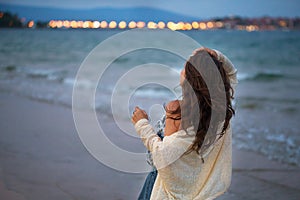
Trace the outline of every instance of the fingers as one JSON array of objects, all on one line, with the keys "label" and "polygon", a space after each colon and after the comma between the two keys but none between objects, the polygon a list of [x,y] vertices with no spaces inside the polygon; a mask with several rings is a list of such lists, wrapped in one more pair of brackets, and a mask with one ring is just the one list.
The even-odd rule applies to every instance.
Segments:
[{"label": "fingers", "polygon": [[147,115],[146,111],[141,109],[137,106],[136,105],[134,113],[137,112],[141,112],[145,115]]},{"label": "fingers", "polygon": [[134,114],[131,119],[131,121],[134,125],[138,120],[137,118]]},{"label": "fingers", "polygon": [[136,106],[132,116],[131,118],[131,122],[134,124],[141,119],[146,118],[144,119],[148,119],[148,116],[146,112],[138,107],[139,106]]},{"label": "fingers", "polygon": [[135,111],[139,111],[138,110],[142,111],[142,109],[140,109],[137,105],[135,108]]}]

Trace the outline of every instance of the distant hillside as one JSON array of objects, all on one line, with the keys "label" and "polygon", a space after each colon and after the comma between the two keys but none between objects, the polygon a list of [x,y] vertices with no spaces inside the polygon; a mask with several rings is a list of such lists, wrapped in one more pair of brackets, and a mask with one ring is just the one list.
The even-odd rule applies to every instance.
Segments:
[{"label": "distant hillside", "polygon": [[21,6],[5,4],[0,4],[0,11],[9,11],[18,14],[18,16],[22,18],[24,17],[28,20],[33,20],[48,21],[52,19],[83,20],[105,20],[109,21],[114,20],[118,21],[123,20],[128,21],[132,20],[137,21],[151,21],[149,20],[158,21],[160,20],[165,21],[186,21],[199,20],[199,18],[189,16],[185,16],[180,14],[159,9],[145,7],[123,8],[113,8],[109,7],[90,9],[66,9],[42,7],[26,6]]}]

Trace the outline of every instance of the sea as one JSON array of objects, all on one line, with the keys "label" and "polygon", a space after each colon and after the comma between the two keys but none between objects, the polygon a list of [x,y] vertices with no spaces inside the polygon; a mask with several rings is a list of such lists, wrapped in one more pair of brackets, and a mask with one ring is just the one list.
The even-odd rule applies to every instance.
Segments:
[{"label": "sea", "polygon": [[[300,94],[299,90],[300,84],[300,31],[256,31],[252,32],[231,30],[212,30],[210,31],[182,31],[181,33],[193,39],[203,46],[219,50],[229,58],[238,70],[238,79],[239,83],[235,93],[234,106],[236,114],[233,120],[233,145],[237,148],[256,152],[283,163],[300,166]],[[77,72],[95,47],[115,35],[123,32],[119,30],[104,30],[28,29],[0,29],[0,93],[10,93],[36,101],[40,101],[61,106],[72,107],[72,94]],[[135,66],[150,63],[157,63],[167,66],[171,66],[174,70],[174,74],[164,73],[160,74],[159,79],[177,79],[180,71],[186,61],[167,52],[158,51],[154,49],[140,49],[139,51],[131,52],[121,55],[112,62],[104,72],[103,80],[100,80],[96,90],[95,107],[97,112],[110,118],[112,114],[111,107],[111,99],[114,88],[120,78]],[[161,104],[179,97],[168,88],[158,85],[154,82],[142,86],[135,91],[128,106],[129,113],[137,103],[148,112],[152,104]],[[103,49],[102,54],[97,61],[100,65],[106,62],[112,53],[130,44],[125,41],[121,43],[112,43],[109,49]],[[89,81],[80,83],[83,90],[90,87]],[[179,43],[175,40],[172,42],[163,44],[169,47],[175,46]],[[125,93],[132,93],[131,88],[125,88]],[[142,37],[136,38],[136,42],[146,39]]]}]

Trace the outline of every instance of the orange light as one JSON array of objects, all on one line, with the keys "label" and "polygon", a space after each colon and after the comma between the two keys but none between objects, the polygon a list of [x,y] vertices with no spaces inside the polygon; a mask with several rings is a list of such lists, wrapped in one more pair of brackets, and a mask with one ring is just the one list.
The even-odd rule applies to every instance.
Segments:
[{"label": "orange light", "polygon": [[167,26],[170,30],[176,30],[176,24],[173,22],[169,22],[168,21]]},{"label": "orange light", "polygon": [[[129,28],[130,29],[138,28],[142,28],[146,27],[150,29],[162,29],[167,28],[171,30],[186,30],[199,29],[203,30],[208,29],[220,28],[224,26],[223,22],[219,22],[209,21],[202,22],[192,21],[191,23],[187,22],[183,22],[181,21],[176,23],[172,21],[166,22],[160,21],[158,22],[150,21],[146,23],[142,21],[131,21],[128,23],[125,21],[120,21],[119,23],[115,21],[108,22],[106,21],[78,21],[72,20],[74,21],[62,20],[52,20],[48,22],[48,27],[53,28],[94,28],[94,29],[101,28],[108,28],[112,29],[116,28],[123,29]],[[242,28],[248,31],[254,31],[259,29],[258,26],[251,25],[243,27],[237,27],[238,30]],[[282,26],[282,27],[286,26],[287,22],[283,20],[278,21],[278,25]],[[30,21],[27,25],[29,28],[33,28],[35,25],[34,21]],[[1,17],[1,11],[0,13],[0,19]]]},{"label": "orange light", "polygon": [[126,24],[127,25],[125,21],[121,21],[119,24],[119,28],[122,29],[126,28]]},{"label": "orange light", "polygon": [[246,25],[246,30],[249,32],[251,32],[259,29],[257,28],[259,27],[252,25],[248,25],[247,27]]},{"label": "orange light", "polygon": [[101,28],[107,28],[108,24],[106,21],[102,21],[100,24]]},{"label": "orange light", "polygon": [[287,25],[286,21],[282,20],[281,21],[280,19],[279,24],[281,27],[286,27]]},{"label": "orange light", "polygon": [[184,26],[184,30],[191,30],[193,28],[191,24],[189,23],[185,23]]},{"label": "orange light", "polygon": [[202,22],[200,22],[199,25],[200,29],[204,30],[205,28],[206,30],[206,23]]},{"label": "orange light", "polygon": [[61,28],[63,26],[63,22],[60,20],[56,22],[57,28]]},{"label": "orange light", "polygon": [[223,22],[216,22],[216,26],[219,28],[223,27]]},{"label": "orange light", "polygon": [[192,25],[193,29],[198,29],[199,27],[199,23],[194,21],[193,23],[192,21]]},{"label": "orange light", "polygon": [[28,24],[28,28],[32,28],[34,25],[34,21],[31,20]]},{"label": "orange light", "polygon": [[3,12],[0,12],[0,18],[2,18],[4,14]]},{"label": "orange light", "polygon": [[183,30],[184,28],[184,22],[177,22],[179,23],[175,24],[176,30]]},{"label": "orange light", "polygon": [[115,21],[111,21],[108,26],[109,26],[110,29],[113,29],[117,27],[117,23]]},{"label": "orange light", "polygon": [[149,23],[148,21],[147,27],[150,29],[156,29],[157,27],[156,23],[151,21]]},{"label": "orange light", "polygon": [[98,21],[94,21],[93,24],[93,28],[97,29],[98,28],[100,27],[100,22]]},{"label": "orange light", "polygon": [[136,25],[137,27],[138,28],[144,28],[145,26],[145,22],[139,21],[139,23],[138,21]]},{"label": "orange light", "polygon": [[63,25],[65,28],[69,28],[70,26],[70,22],[66,20],[64,22],[63,20]]},{"label": "orange light", "polygon": [[52,20],[49,22],[49,26],[52,28],[55,28],[56,26],[56,21]]},{"label": "orange light", "polygon": [[77,28],[77,22],[73,20],[73,21],[70,22],[71,29],[72,28]]},{"label": "orange light", "polygon": [[83,26],[81,27],[85,28],[88,28],[89,26],[89,21],[85,21],[84,23],[83,21]]},{"label": "orange light", "polygon": [[210,29],[214,27],[214,24],[212,22],[208,22],[207,25],[208,28]]},{"label": "orange light", "polygon": [[161,21],[161,22],[158,23],[157,26],[159,29],[164,29],[165,27],[165,23]]},{"label": "orange light", "polygon": [[77,21],[77,28],[83,28],[83,21]]},{"label": "orange light", "polygon": [[130,23],[129,21],[128,27],[131,29],[136,28],[137,25],[136,22],[132,21]]},{"label": "orange light", "polygon": [[93,28],[94,26],[93,27],[93,22],[92,21],[88,21],[88,28]]}]

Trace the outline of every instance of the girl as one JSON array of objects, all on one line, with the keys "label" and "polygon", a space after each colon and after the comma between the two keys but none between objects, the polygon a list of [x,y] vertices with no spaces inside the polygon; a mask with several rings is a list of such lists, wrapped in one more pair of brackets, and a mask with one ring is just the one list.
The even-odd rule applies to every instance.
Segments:
[{"label": "girl", "polygon": [[186,63],[180,75],[180,82],[183,96],[182,100],[177,103],[172,102],[167,105],[166,112],[170,108],[177,111],[176,104],[180,109],[180,115],[171,116],[170,120],[177,121],[173,123],[167,123],[168,111],[166,115],[165,131],[169,132],[164,136],[163,140],[157,135],[152,127],[148,122],[148,117],[146,112],[140,108],[136,107],[131,120],[147,149],[151,152],[154,165],[157,169],[157,177],[153,176],[152,181],[155,181],[153,187],[150,200],[173,199],[195,199],[200,200],[213,199],[221,195],[229,188],[231,180],[232,162],[232,151],[231,144],[232,133],[230,125],[230,120],[235,113],[231,101],[233,98],[234,88],[237,83],[236,75],[237,71],[227,57],[218,51],[205,48],[201,48],[196,50]]}]

